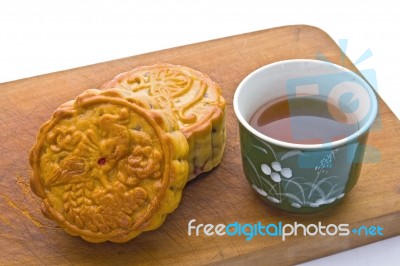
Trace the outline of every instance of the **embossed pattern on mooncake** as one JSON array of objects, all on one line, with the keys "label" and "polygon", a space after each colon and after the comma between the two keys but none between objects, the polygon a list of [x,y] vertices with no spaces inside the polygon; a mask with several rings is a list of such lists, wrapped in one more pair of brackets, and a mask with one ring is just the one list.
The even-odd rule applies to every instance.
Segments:
[{"label": "embossed pattern on mooncake", "polygon": [[160,226],[168,214],[178,206],[183,188],[186,183],[188,174],[188,145],[174,117],[160,109],[151,99],[123,90],[114,89],[110,90],[89,90],[77,97],[75,101],[67,102],[54,112],[52,118],[41,127],[35,145],[30,152],[30,163],[32,168],[31,189],[42,198],[43,205],[42,210],[46,216],[58,222],[63,229],[72,235],[78,235],[90,242],[101,242],[109,240],[115,242],[126,242],[142,232],[154,229]]},{"label": "embossed pattern on mooncake", "polygon": [[183,66],[167,64],[156,64],[158,65],[139,67],[119,75],[109,82],[103,85],[102,89],[115,88],[125,89],[137,93],[143,93],[155,98],[163,109],[170,109],[178,119],[181,130],[186,137],[189,144],[189,179],[192,179],[199,174],[210,170],[221,162],[226,140],[225,123],[225,110],[226,106],[225,101],[221,94],[221,88],[207,76],[200,72]]}]

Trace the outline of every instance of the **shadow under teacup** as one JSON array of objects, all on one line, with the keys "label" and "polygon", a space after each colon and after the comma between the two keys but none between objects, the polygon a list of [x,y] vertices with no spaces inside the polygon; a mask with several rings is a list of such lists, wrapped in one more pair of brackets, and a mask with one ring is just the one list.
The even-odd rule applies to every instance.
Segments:
[{"label": "shadow under teacup", "polygon": [[[310,213],[320,211],[337,204],[355,185],[359,176],[369,130],[377,114],[378,106],[376,96],[370,85],[354,72],[334,64],[316,60],[297,59],[278,62],[259,68],[247,76],[239,85],[234,96],[234,110],[239,121],[241,152],[244,173],[252,187],[265,202],[283,210],[298,213]],[[272,131],[262,131],[264,124],[255,127],[254,118],[257,112],[262,114],[259,122],[272,120]],[[314,108],[319,108],[321,117],[303,121],[301,117]],[[352,127],[353,131],[345,131],[349,135],[334,134],[340,123],[346,126]],[[285,101],[287,117],[283,116],[277,104],[274,109],[268,105]],[[323,123],[320,119],[329,119],[338,124],[338,126]],[[286,128],[279,128],[282,119],[286,119]],[[261,113],[262,107],[266,111]],[[331,129],[325,127],[332,125]],[[318,139],[318,133],[322,134]]]}]

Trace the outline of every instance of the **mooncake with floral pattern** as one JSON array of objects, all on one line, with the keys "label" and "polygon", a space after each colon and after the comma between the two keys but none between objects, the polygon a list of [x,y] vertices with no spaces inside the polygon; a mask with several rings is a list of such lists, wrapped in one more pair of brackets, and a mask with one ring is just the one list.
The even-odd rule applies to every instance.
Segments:
[{"label": "mooncake with floral pattern", "polygon": [[61,105],[53,114],[51,119],[42,125],[38,134],[36,143],[30,152],[30,164],[32,169],[31,186],[34,193],[42,198],[42,212],[49,218],[56,221],[66,232],[92,242],[110,241],[115,242],[125,242],[144,232],[158,228],[163,222],[168,214],[176,209],[180,201],[182,191],[187,181],[188,173],[188,145],[184,135],[180,132],[178,123],[173,115],[159,108],[158,103],[146,96],[119,89],[103,90],[92,89],[83,93],[74,100]]}]

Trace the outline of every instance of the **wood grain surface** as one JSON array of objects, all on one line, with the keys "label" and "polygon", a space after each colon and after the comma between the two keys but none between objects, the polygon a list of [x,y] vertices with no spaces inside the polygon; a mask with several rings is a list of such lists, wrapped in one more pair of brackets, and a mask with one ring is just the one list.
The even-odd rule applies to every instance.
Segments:
[{"label": "wood grain surface", "polygon": [[[335,43],[326,33],[315,27],[298,25],[275,28],[141,55],[6,83],[0,84],[0,172],[0,265],[16,264],[39,265],[67,264],[144,265],[172,265],[225,264],[240,265],[244,263],[289,265],[317,258],[400,234],[400,123],[384,102],[379,100],[380,112],[369,137],[366,159],[359,182],[339,205],[327,212],[311,215],[297,215],[281,212],[265,205],[255,194],[245,179],[241,166],[237,119],[234,115],[232,104],[233,94],[240,81],[251,71],[266,64],[280,60],[298,58],[325,59],[355,70],[354,66],[341,52]],[[110,243],[92,244],[68,235],[53,222],[43,217],[40,211],[40,200],[30,192],[28,154],[41,124],[46,121],[60,104],[74,98],[86,89],[99,87],[117,74],[141,65],[155,64],[160,62],[185,65],[206,73],[223,88],[223,94],[228,104],[227,127],[228,140],[223,160],[219,167],[187,184],[179,207],[158,230],[142,234],[128,243],[120,244]],[[243,236],[188,236],[188,222],[195,218],[197,223],[227,224],[237,221],[241,223],[298,223],[348,224],[352,227],[378,225],[384,228],[384,236],[359,236],[352,234],[346,237],[301,236],[291,237],[283,241],[278,237],[257,236],[247,242]]]}]

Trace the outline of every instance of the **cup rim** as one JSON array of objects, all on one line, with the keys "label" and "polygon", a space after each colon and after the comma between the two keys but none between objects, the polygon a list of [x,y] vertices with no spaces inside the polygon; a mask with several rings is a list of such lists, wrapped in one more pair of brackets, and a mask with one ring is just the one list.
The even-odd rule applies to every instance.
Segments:
[{"label": "cup rim", "polygon": [[[378,104],[376,95],[374,90],[370,84],[366,82],[363,78],[354,72],[342,66],[329,62],[311,59],[292,59],[288,60],[279,61],[265,65],[253,71],[242,80],[234,93],[233,102],[234,111],[239,122],[251,133],[261,139],[272,144],[290,149],[309,150],[315,150],[338,147],[354,141],[354,140],[368,131],[375,119],[378,111]],[[355,79],[363,84],[369,95],[371,100],[371,105],[370,114],[365,124],[354,133],[344,138],[331,142],[327,142],[319,144],[302,144],[286,142],[266,136],[253,128],[244,118],[241,113],[239,107],[239,95],[247,82],[260,72],[275,66],[295,62],[300,62],[334,66],[339,70],[350,73]]]}]

